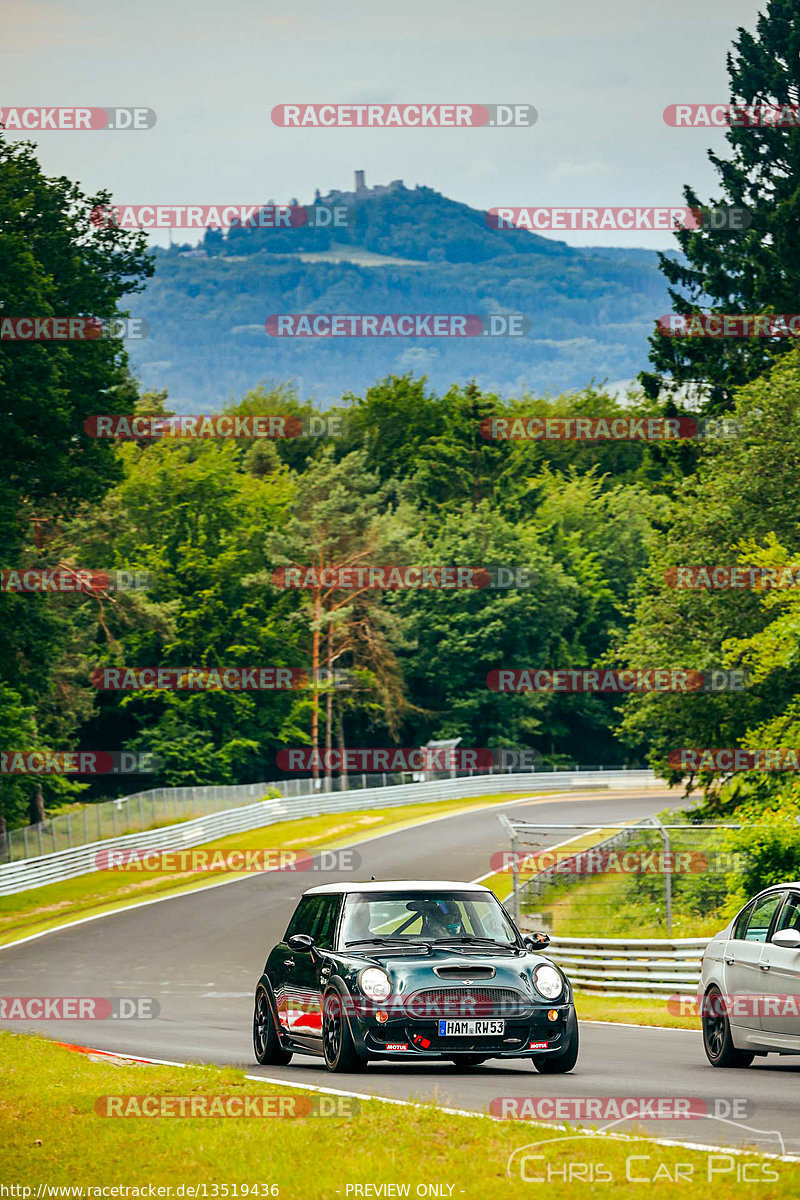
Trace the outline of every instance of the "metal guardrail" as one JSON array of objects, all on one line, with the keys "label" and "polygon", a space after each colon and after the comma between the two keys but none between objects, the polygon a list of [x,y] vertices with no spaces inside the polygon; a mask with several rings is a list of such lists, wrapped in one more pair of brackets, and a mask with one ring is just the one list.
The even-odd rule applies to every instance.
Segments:
[{"label": "metal guardrail", "polygon": [[[133,847],[149,850],[185,849],[231,834],[299,818],[362,809],[373,809],[494,794],[571,790],[577,786],[586,786],[589,775],[593,775],[593,786],[604,788],[664,786],[650,770],[607,770],[594,772],[541,772],[483,775],[340,792],[309,792],[305,795],[268,799],[155,829],[103,839],[54,853],[0,865],[0,895],[9,895],[95,871],[98,851],[122,847]],[[274,783],[244,785],[262,793],[275,789]],[[175,789],[182,792],[204,789]]]},{"label": "metal guardrail", "polygon": [[[562,968],[574,986],[580,990],[608,995],[661,997],[694,995],[700,979],[702,955],[711,938],[655,939],[616,939],[553,937],[545,952]],[[528,918],[522,917],[522,927],[532,930],[535,924]]]},{"label": "metal guardrail", "polygon": [[[556,961],[576,988],[583,991],[627,997],[643,996],[647,997],[694,996],[701,974],[701,959],[711,938],[641,939],[552,936],[545,953]],[[546,868],[520,883],[518,894],[512,892],[512,904],[516,905],[537,896],[555,883],[569,886],[582,881],[582,876]],[[593,844],[592,850],[609,850],[628,843],[640,830],[657,829],[648,818]],[[535,916],[522,912],[516,920],[522,932],[533,932],[541,928]],[[524,823],[510,821],[501,816],[501,823],[515,833]],[[569,843],[561,846],[562,854]]]},{"label": "metal guardrail", "polygon": [[[113,799],[85,804],[35,824],[6,830],[0,838],[0,863],[25,860],[124,835],[245,805],[271,795],[279,795],[285,798],[306,796],[314,790],[312,781],[307,778],[292,778],[275,781],[230,785],[200,785],[168,788],[160,787]],[[410,784],[418,781],[419,777],[410,771],[393,773],[350,773],[342,790],[340,778],[318,780],[317,791],[356,790]],[[594,767],[588,766],[552,767],[538,774],[582,772],[586,775],[623,770],[615,767]],[[476,775],[476,771],[462,770],[449,777],[467,778]],[[441,774],[427,776],[429,782],[441,779]],[[503,775],[501,771],[490,770],[489,775]],[[584,786],[595,786],[590,779]]]}]

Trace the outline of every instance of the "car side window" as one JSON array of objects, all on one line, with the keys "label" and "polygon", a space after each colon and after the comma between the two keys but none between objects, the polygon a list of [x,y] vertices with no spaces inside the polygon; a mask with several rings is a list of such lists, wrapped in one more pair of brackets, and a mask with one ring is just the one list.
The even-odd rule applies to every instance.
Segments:
[{"label": "car side window", "polygon": [[753,908],[754,902],[750,902],[742,911],[737,918],[731,937],[735,940],[744,940],[747,923]]},{"label": "car side window", "polygon": [[306,896],[301,899],[291,919],[284,938],[285,942],[294,934],[312,934],[317,917],[321,896]]},{"label": "car side window", "polygon": [[334,934],[340,905],[340,897],[336,895],[320,896],[321,904],[318,910],[313,934],[315,942],[321,949],[331,949],[333,945]]},{"label": "car side window", "polygon": [[775,933],[779,930],[792,930],[800,933],[800,892],[795,891],[788,894],[785,904],[780,914],[775,929]]},{"label": "car side window", "polygon": [[750,942],[766,942],[772,919],[783,900],[785,893],[781,892],[774,892],[756,901],[751,912],[744,935],[744,940]]}]

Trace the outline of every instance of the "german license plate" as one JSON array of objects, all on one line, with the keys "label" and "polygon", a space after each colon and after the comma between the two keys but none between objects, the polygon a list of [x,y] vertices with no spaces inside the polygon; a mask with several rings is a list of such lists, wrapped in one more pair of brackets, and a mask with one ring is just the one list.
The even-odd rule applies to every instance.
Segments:
[{"label": "german license plate", "polygon": [[505,1030],[505,1020],[438,1020],[438,1036],[443,1037],[449,1037],[462,1036],[466,1037],[485,1036],[494,1036],[503,1034]]}]

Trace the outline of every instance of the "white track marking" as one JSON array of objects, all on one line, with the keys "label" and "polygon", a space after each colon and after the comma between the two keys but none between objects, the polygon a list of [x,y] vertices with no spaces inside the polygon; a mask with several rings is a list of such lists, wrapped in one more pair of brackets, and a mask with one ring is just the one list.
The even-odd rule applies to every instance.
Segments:
[{"label": "white track marking", "polygon": [[[644,1142],[711,1153],[727,1153],[739,1156],[751,1156],[782,1161],[800,1161],[800,1156],[782,1155],[737,1147],[661,1139],[615,1132],[582,1130],[573,1136],[577,1137],[588,1136],[633,1142]],[[430,1109],[432,1102],[426,1103],[299,1082],[261,1075],[245,1074],[245,1078],[252,1081],[313,1092],[420,1109]],[[571,1127],[554,1123],[511,1118],[503,1120],[490,1114],[436,1105],[437,1111],[447,1114],[507,1124],[511,1123],[550,1130],[559,1129],[571,1132]],[[190,1064],[103,1051],[97,1051],[87,1047],[75,1047],[84,1053],[101,1055],[113,1053],[117,1058],[157,1065],[164,1065],[186,1068],[190,1066],[206,1066],[210,1064]]]}]

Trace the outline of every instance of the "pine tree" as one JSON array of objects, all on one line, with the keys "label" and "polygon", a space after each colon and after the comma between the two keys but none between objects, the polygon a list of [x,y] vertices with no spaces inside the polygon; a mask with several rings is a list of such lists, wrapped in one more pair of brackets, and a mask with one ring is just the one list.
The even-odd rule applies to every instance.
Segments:
[{"label": "pine tree", "polygon": [[[709,150],[709,157],[719,176],[723,197],[710,205],[745,207],[753,216],[747,230],[681,229],[676,235],[686,260],[661,254],[659,264],[670,285],[674,313],[798,313],[800,302],[800,126],[733,125],[726,134],[733,156],[725,159]],[[653,370],[639,377],[648,396],[665,398],[677,390],[700,398],[705,413],[721,413],[732,407],[732,389],[762,374],[774,360],[795,345],[794,338],[724,338],[664,336],[656,331],[650,342]],[[769,0],[765,14],[759,15],[755,35],[741,28],[727,61],[731,105],[740,106],[797,106],[800,101],[800,8],[795,0]],[[684,188],[685,203],[692,208],[704,208],[693,188]]]}]

